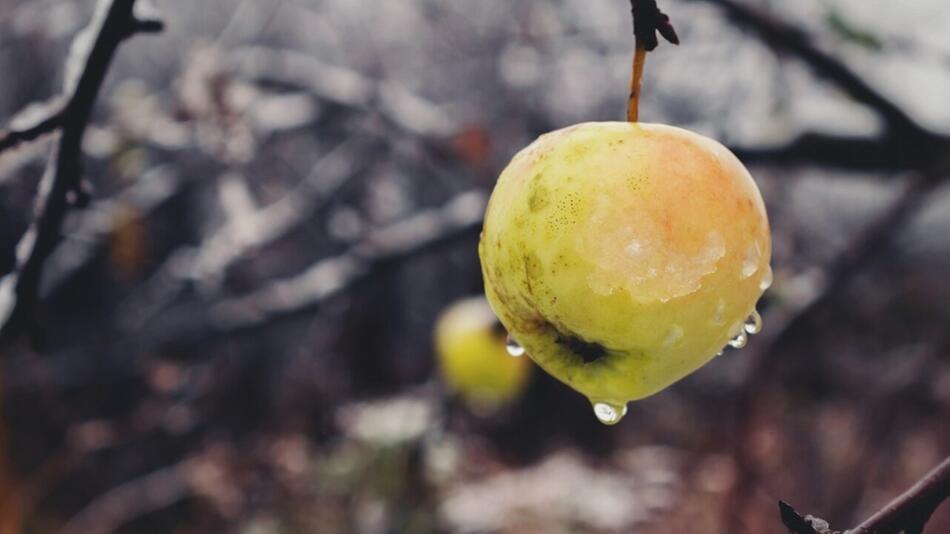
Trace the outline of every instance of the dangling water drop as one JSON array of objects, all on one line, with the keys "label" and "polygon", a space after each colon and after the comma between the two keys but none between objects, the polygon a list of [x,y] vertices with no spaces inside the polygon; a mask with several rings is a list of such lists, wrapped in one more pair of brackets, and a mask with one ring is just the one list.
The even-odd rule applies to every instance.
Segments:
[{"label": "dangling water drop", "polygon": [[760,290],[764,291],[770,288],[773,282],[774,276],[771,266],[767,266],[764,272],[759,284]]},{"label": "dangling water drop", "polygon": [[626,404],[619,406],[601,402],[597,402],[593,404],[593,408],[595,415],[600,422],[606,425],[613,425],[618,423],[627,413],[627,408]]},{"label": "dangling water drop", "polygon": [[728,345],[733,348],[740,349],[746,346],[748,342],[748,336],[747,332],[743,329],[734,337],[728,341]]},{"label": "dangling water drop", "polygon": [[752,335],[756,334],[760,332],[762,328],[762,319],[760,315],[757,310],[753,310],[746,320],[743,326],[744,330],[747,334]]},{"label": "dangling water drop", "polygon": [[524,355],[527,350],[522,346],[509,335],[507,339],[506,346],[506,350],[509,355],[513,357],[520,357]]}]

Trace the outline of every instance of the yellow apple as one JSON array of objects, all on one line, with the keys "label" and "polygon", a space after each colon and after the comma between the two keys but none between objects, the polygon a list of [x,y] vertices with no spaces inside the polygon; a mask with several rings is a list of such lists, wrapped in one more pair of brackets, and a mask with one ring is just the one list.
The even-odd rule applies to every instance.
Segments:
[{"label": "yellow apple", "polygon": [[479,250],[488,302],[510,334],[543,369],[589,398],[600,420],[614,424],[625,413],[626,403],[658,392],[708,362],[731,340],[734,347],[744,344],[746,331],[757,331],[756,302],[771,281],[769,224],[760,193],[748,171],[728,149],[712,139],[675,127],[648,123],[605,122],[579,124],[544,135],[516,155],[500,176],[488,204]]},{"label": "yellow apple", "polygon": [[461,397],[472,410],[478,413],[487,413],[515,399],[523,390],[529,377],[531,365],[527,358],[514,357],[506,350],[506,335],[485,299],[481,296],[459,300],[440,315],[435,328],[435,345],[440,371],[444,381],[450,389]]}]

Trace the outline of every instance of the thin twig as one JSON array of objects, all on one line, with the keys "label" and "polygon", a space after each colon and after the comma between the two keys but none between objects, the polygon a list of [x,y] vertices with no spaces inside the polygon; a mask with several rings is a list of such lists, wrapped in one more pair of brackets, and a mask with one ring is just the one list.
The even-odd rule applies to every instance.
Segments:
[{"label": "thin twig", "polygon": [[[94,21],[76,38],[70,60],[66,69],[66,104],[62,112],[61,134],[40,185],[36,200],[34,221],[17,245],[17,263],[14,271],[0,280],[0,343],[8,342],[26,326],[31,326],[44,264],[59,242],[62,224],[70,205],[83,205],[86,195],[81,184],[82,140],[91,115],[92,109],[117,48],[124,39],[140,31],[157,31],[162,25],[155,21],[138,21],[133,14],[135,0],[100,0]],[[89,36],[95,36],[91,49],[86,50]]]},{"label": "thin twig", "polygon": [[[802,134],[785,144],[777,146],[752,147],[744,146],[730,146],[731,150],[745,163],[760,163],[772,165],[808,165],[857,171],[891,172],[918,169],[934,154],[923,154],[918,150],[911,150],[887,137],[840,136],[814,132]],[[950,146],[950,139],[945,139],[945,143]]]},{"label": "thin twig", "polygon": [[114,230],[114,222],[125,212],[131,209],[145,218],[166,205],[186,191],[191,176],[178,173],[174,166],[165,164],[145,171],[135,183],[111,197],[95,201],[85,210],[74,214],[75,221],[67,223],[75,229],[60,245],[48,260],[41,292],[44,299],[60,290],[94,260]]},{"label": "thin twig", "polygon": [[728,510],[741,516],[744,501],[757,476],[748,448],[751,438],[751,412],[771,370],[777,363],[770,355],[786,341],[800,332],[800,327],[813,319],[816,312],[840,295],[854,275],[890,248],[896,235],[943,180],[949,169],[944,155],[950,143],[946,137],[929,131],[918,124],[897,105],[868,84],[845,64],[816,47],[803,31],[735,0],[704,0],[721,7],[731,19],[740,25],[753,29],[765,43],[777,51],[795,55],[813,70],[880,115],[885,120],[885,131],[880,137],[846,139],[820,134],[807,134],[783,147],[760,149],[738,149],[737,153],[747,159],[779,159],[785,162],[829,163],[835,166],[868,169],[874,168],[909,169],[918,172],[895,203],[861,234],[829,267],[823,284],[812,299],[794,308],[771,314],[772,324],[780,324],[777,328],[767,330],[750,348],[753,352],[744,375],[748,377],[737,401],[738,436],[736,453],[740,479]]},{"label": "thin twig", "polygon": [[657,32],[672,44],[679,44],[679,39],[670,21],[669,17],[660,11],[655,0],[631,0],[631,7],[635,40],[635,50],[633,62],[627,117],[629,122],[637,122],[639,117],[639,104],[642,88],[642,81],[647,52],[654,50],[658,45]]},{"label": "thin twig", "polygon": [[302,315],[318,308],[330,299],[352,288],[379,269],[419,255],[439,246],[476,233],[481,227],[486,198],[479,190],[457,195],[442,207],[424,210],[404,220],[371,232],[361,242],[342,254],[321,260],[297,275],[272,282],[261,288],[243,296],[224,298],[212,303],[202,303],[198,314],[185,311],[167,315],[175,317],[177,326],[165,329],[157,327],[148,328],[152,332],[157,331],[155,342],[180,341],[196,335],[206,340],[209,335],[233,334],[266,326],[279,320]]},{"label": "thin twig", "polygon": [[[920,533],[935,510],[950,497],[950,456],[925,475],[909,489],[853,529],[847,530],[844,534],[875,534]],[[779,500],[779,505],[782,522],[792,534],[837,534],[841,531],[832,530],[827,522],[813,516],[803,516],[786,503]]]},{"label": "thin twig", "polygon": [[257,46],[238,48],[228,53],[227,61],[240,77],[260,82],[298,87],[306,90],[324,102],[355,110],[376,112],[388,123],[414,136],[429,139],[443,139],[454,134],[460,128],[456,121],[440,106],[411,91],[403,85],[391,80],[374,80],[357,71],[321,61],[312,55],[290,50],[283,50]]},{"label": "thin twig", "polygon": [[936,137],[917,123],[895,103],[876,90],[844,63],[816,47],[813,40],[800,29],[769,15],[760,9],[751,7],[735,0],[702,0],[719,6],[735,23],[756,31],[762,40],[777,51],[790,53],[800,58],[815,72],[833,83],[846,92],[853,98],[874,110],[883,117],[890,129],[915,137],[931,138]]},{"label": "thin twig", "polygon": [[909,531],[920,532],[923,526],[941,503],[950,497],[950,456],[924,476],[908,490],[849,532],[855,534],[885,534]]},{"label": "thin twig", "polygon": [[771,327],[764,330],[760,336],[754,338],[747,349],[750,353],[743,375],[743,384],[736,401],[737,437],[735,454],[737,462],[739,481],[735,486],[731,510],[741,514],[746,499],[759,477],[750,449],[753,442],[754,423],[752,414],[762,393],[769,387],[768,379],[779,362],[775,355],[780,347],[800,333],[800,329],[814,319],[816,313],[838,297],[848,286],[847,282],[870,264],[872,259],[887,253],[893,245],[895,238],[941,181],[947,170],[941,167],[912,178],[899,198],[856,238],[825,270],[827,274],[823,285],[811,299],[792,309],[780,310],[769,315]]},{"label": "thin twig", "polygon": [[196,286],[205,294],[218,294],[222,280],[236,265],[254,252],[272,245],[331,207],[337,199],[365,176],[371,167],[372,160],[363,156],[377,147],[375,143],[358,143],[344,141],[313,165],[307,176],[280,199],[249,214],[244,221],[252,231],[241,237],[235,233],[233,221],[226,222],[195,246],[179,248],[168,257],[139,291],[131,296],[119,307],[118,320],[124,330],[137,330],[175,303],[187,287]]},{"label": "thin twig", "polygon": [[371,273],[374,267],[402,258],[415,255],[461,235],[468,235],[481,227],[485,198],[481,192],[463,193],[447,203],[444,207],[423,211],[407,219],[375,232],[347,252],[339,256],[321,261],[294,278],[277,281],[249,295],[219,302],[211,308],[211,319],[215,330],[235,331],[255,326],[277,318],[304,312],[344,290]]},{"label": "thin twig", "polygon": [[791,506],[783,501],[778,502],[781,519],[784,526],[786,526],[791,534],[833,534],[825,521],[810,515],[806,516],[802,516]]},{"label": "thin twig", "polygon": [[[22,125],[18,124],[12,125],[5,131],[0,134],[0,153],[16,147],[21,143],[30,142],[55,131],[61,127],[63,119],[63,104],[57,103],[48,105],[39,116],[29,116],[29,124]],[[15,118],[14,123],[18,122]]]},{"label": "thin twig", "polygon": [[159,469],[144,476],[125,482],[97,497],[66,524],[61,530],[61,534],[107,534],[113,532],[132,521],[147,514],[167,507],[188,497],[193,493],[188,483],[186,472],[187,462],[182,462]]}]

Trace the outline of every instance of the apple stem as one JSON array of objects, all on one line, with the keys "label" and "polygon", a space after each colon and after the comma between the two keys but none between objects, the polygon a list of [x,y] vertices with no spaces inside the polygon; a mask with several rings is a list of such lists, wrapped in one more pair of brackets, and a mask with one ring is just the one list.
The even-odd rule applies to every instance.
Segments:
[{"label": "apple stem", "polygon": [[655,49],[658,44],[657,33],[672,44],[678,44],[679,40],[668,16],[660,11],[655,0],[631,0],[631,6],[633,18],[634,33],[636,40],[636,49],[634,57],[627,116],[629,122],[637,122],[639,115],[639,102],[642,86],[642,80],[646,57],[646,53]]},{"label": "apple stem", "polygon": [[642,81],[646,58],[647,51],[643,43],[638,38],[634,56],[629,98],[628,103],[627,120],[630,122],[638,122],[639,114],[639,104],[642,87]]}]

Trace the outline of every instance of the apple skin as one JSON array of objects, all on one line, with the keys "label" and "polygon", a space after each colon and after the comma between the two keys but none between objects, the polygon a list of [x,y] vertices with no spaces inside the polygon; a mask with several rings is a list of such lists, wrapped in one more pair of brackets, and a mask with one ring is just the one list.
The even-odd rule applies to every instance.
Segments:
[{"label": "apple skin", "polygon": [[441,376],[448,387],[462,398],[470,409],[478,414],[487,414],[516,399],[525,388],[532,366],[528,358],[510,357],[506,349],[506,335],[485,299],[481,297],[472,297],[458,301],[445,310],[440,316],[435,327],[435,345]]},{"label": "apple skin", "polygon": [[487,300],[508,332],[544,370],[594,401],[617,406],[654,394],[704,365],[738,334],[770,280],[771,238],[762,196],[747,170],[729,150],[712,139],[675,127],[648,123],[599,122],[583,123],[546,134],[518,153],[499,177],[488,206],[479,248]]}]

